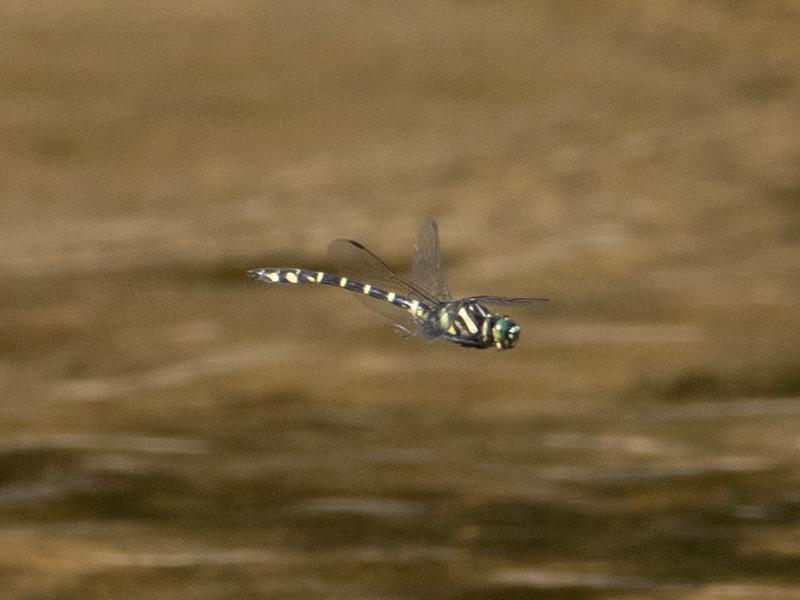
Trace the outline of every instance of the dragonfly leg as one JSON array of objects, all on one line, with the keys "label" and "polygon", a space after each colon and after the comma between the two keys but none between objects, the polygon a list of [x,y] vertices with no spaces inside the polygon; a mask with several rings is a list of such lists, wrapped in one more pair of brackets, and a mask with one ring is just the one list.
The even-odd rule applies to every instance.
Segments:
[{"label": "dragonfly leg", "polygon": [[395,332],[402,337],[407,338],[415,336],[417,334],[398,324],[395,324],[393,327]]}]

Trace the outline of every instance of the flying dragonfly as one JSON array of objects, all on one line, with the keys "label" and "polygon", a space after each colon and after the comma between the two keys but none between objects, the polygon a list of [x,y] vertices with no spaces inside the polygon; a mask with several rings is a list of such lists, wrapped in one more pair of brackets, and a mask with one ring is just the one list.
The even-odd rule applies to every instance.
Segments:
[{"label": "flying dragonfly", "polygon": [[494,346],[499,350],[512,349],[520,339],[521,327],[507,316],[491,312],[486,305],[519,305],[548,301],[544,298],[489,296],[472,296],[455,299],[451,297],[445,278],[437,225],[434,220],[428,220],[420,227],[410,277],[406,279],[396,274],[387,264],[357,241],[338,238],[329,245],[328,252],[340,275],[300,268],[261,267],[246,271],[249,277],[271,284],[318,284],[336,287],[357,293],[374,309],[390,319],[398,332],[405,336],[417,336],[433,339],[442,339],[461,346],[482,349]]}]

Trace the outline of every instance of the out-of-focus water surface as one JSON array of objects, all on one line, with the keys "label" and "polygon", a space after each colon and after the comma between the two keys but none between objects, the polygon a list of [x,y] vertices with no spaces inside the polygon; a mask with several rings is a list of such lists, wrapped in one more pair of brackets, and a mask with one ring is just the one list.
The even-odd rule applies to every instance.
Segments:
[{"label": "out-of-focus water surface", "polygon": [[[603,599],[787,599],[800,597],[800,13],[794,2],[613,2],[594,7],[556,3],[179,2],[163,4],[6,1],[0,16],[0,596],[10,599],[124,598]],[[357,238],[398,267],[409,262],[416,228],[427,215],[438,218],[453,292],[549,296],[550,304],[510,311],[524,328],[520,347],[504,354],[400,338],[344,292],[319,287],[271,288],[246,279],[244,270],[257,266],[329,267],[325,247],[335,237]]]}]

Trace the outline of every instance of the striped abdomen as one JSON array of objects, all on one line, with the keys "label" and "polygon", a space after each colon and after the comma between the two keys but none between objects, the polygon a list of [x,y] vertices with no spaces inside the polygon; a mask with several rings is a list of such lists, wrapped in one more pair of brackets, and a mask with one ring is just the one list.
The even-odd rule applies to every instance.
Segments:
[{"label": "striped abdomen", "polygon": [[419,302],[399,295],[394,292],[380,289],[369,284],[328,273],[295,268],[259,268],[247,271],[248,276],[267,283],[284,284],[319,284],[342,288],[350,291],[364,294],[372,298],[385,301],[410,312],[416,317],[424,319],[433,309]]}]

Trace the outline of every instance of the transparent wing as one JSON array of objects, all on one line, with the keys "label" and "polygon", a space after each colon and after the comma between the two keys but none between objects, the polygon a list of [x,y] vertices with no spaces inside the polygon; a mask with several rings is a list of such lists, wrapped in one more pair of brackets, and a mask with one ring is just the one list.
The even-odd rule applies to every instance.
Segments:
[{"label": "transparent wing", "polygon": [[[376,288],[415,300],[418,300],[430,306],[435,306],[437,301],[432,294],[398,275],[384,262],[361,244],[352,240],[338,239],[329,244],[328,253],[330,258],[340,275],[363,283],[367,283]],[[392,323],[409,332],[419,332],[417,324],[410,313],[385,301],[357,293],[356,297],[371,309],[379,313]]]},{"label": "transparent wing", "polygon": [[489,296],[473,296],[468,298],[468,300],[484,304],[510,305],[540,303],[549,301],[549,299],[543,298],[515,297]]},{"label": "transparent wing", "polygon": [[332,242],[328,248],[329,256],[341,275],[389,291],[393,291],[398,294],[412,299],[416,299],[431,305],[437,304],[438,300],[430,291],[398,275],[384,262],[361,244],[352,240],[339,239]]},{"label": "transparent wing", "polygon": [[428,218],[419,229],[411,273],[411,281],[434,296],[437,300],[445,301],[451,299],[444,273],[443,259],[441,255],[438,232],[438,228],[434,220]]}]

